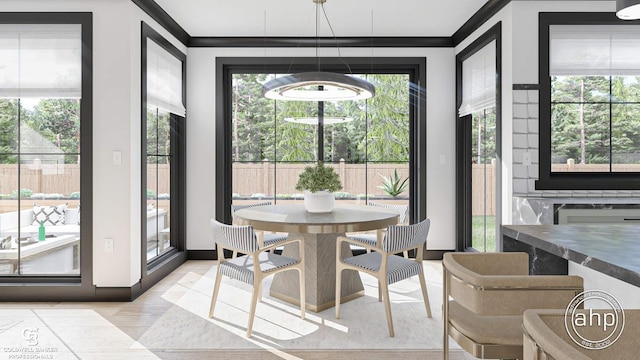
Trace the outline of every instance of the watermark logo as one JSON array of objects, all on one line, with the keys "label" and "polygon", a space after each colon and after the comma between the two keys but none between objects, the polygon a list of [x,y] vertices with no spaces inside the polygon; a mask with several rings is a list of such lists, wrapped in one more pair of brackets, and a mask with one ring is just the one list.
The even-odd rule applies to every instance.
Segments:
[{"label": "watermark logo", "polygon": [[37,328],[25,328],[22,333],[22,336],[28,346],[37,346],[38,344],[38,333],[39,329]]},{"label": "watermark logo", "polygon": [[[607,292],[599,290],[589,290],[581,293],[572,299],[565,312],[565,328],[568,334],[573,341],[580,346],[587,349],[604,349],[616,342],[624,330],[625,320],[624,312],[621,305],[617,299]],[[581,305],[587,300],[598,301],[598,309],[580,309]]]}]

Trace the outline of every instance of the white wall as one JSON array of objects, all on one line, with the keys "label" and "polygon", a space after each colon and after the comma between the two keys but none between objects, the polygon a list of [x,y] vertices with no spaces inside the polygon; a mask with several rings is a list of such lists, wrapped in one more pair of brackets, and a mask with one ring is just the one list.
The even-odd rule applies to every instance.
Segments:
[{"label": "white wall", "polygon": [[[427,57],[427,215],[432,221],[427,249],[455,249],[455,163],[455,68],[453,48],[383,49],[362,49],[344,48],[340,50],[343,57],[358,56],[391,57]],[[215,57],[315,56],[315,49],[274,49],[254,48],[250,49],[212,48],[190,48],[187,61],[188,73],[188,140],[187,200],[188,208],[187,227],[189,231],[187,248],[192,250],[213,249],[212,235],[209,226],[209,219],[215,215],[215,140]],[[333,49],[320,49],[319,56],[338,56]],[[445,163],[440,165],[439,156],[444,155]]]},{"label": "white wall", "polygon": [[[93,12],[93,221],[93,268],[94,284],[103,287],[131,286],[139,281],[141,276],[140,243],[140,130],[140,20],[147,22],[186,53],[186,48],[180,44],[129,0],[3,0],[0,4],[0,11],[14,11]],[[114,238],[114,253],[104,253],[104,240],[107,236]],[[122,152],[122,166],[112,165],[112,153],[115,149]]]}]

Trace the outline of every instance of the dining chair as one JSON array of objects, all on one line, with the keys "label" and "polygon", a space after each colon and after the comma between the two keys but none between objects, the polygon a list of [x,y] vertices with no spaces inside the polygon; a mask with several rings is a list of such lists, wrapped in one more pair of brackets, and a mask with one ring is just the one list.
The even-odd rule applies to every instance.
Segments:
[{"label": "dining chair", "polygon": [[[384,208],[395,210],[399,213],[399,217],[398,224],[403,225],[408,224],[409,220],[409,205],[398,205],[374,202],[368,202],[369,206],[383,207]],[[350,239],[367,244],[371,246],[378,246],[378,241],[384,237],[384,233],[385,229],[382,229],[373,234],[371,233],[356,233],[348,235]],[[403,252],[405,258],[408,258],[408,252]],[[367,252],[370,252],[370,249],[366,249]]]},{"label": "dining chair", "polygon": [[[266,233],[263,231],[256,231],[257,236],[259,241],[265,246],[269,246],[284,241],[288,238],[288,233]],[[232,217],[236,211],[247,208],[272,205],[272,202],[268,201],[269,202],[263,202],[251,204],[240,204],[242,205],[232,204],[231,207],[231,211]],[[237,253],[233,252],[232,257],[236,257]]]},{"label": "dining chair", "polygon": [[[379,287],[379,297],[382,292],[390,337],[394,337],[394,333],[390,303],[388,285],[418,275],[420,280],[423,297],[428,317],[431,318],[431,313],[422,262],[423,254],[430,226],[430,219],[411,225],[393,225],[388,227],[384,236],[381,246],[374,246],[362,243],[360,245],[375,251],[342,259],[337,256],[336,263],[336,295],[335,300],[336,318],[340,318],[341,279],[343,270],[350,269],[369,274],[377,278]],[[397,253],[406,251],[416,249],[417,253],[416,259],[411,259],[396,255]],[[351,243],[355,242],[347,237],[338,237],[336,252],[339,253],[343,242]]]},{"label": "dining chair", "polygon": [[[211,218],[210,224],[213,231],[214,239],[219,248],[219,259],[211,304],[209,314],[209,318],[213,317],[216,302],[220,286],[222,275],[238,280],[253,286],[249,317],[247,328],[246,337],[251,336],[256,304],[261,295],[261,289],[262,281],[267,277],[283,271],[295,270],[299,272],[300,301],[301,319],[305,319],[305,284],[304,245],[301,238],[291,239],[267,246],[260,246],[255,232],[252,226],[225,225]],[[299,254],[298,259],[291,258],[276,254],[270,250],[281,244],[288,244],[298,242]],[[245,254],[231,259],[224,259],[224,249]]]},{"label": "dining chair", "polygon": [[449,355],[449,336],[471,355],[483,359],[523,359],[523,312],[528,309],[565,309],[575,295],[583,291],[583,280],[580,276],[557,275],[529,275],[529,257],[528,253],[507,252],[505,253],[446,253],[443,257],[443,321],[444,325],[443,348],[443,359],[447,360]]}]

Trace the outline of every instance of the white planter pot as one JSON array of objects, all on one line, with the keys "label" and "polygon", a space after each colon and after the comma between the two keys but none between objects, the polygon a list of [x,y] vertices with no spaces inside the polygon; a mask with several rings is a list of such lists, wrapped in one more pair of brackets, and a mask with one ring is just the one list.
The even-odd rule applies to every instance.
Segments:
[{"label": "white planter pot", "polygon": [[305,190],[304,197],[304,205],[307,211],[313,213],[324,213],[331,212],[334,207],[335,197],[334,193],[326,191],[322,191],[313,193]]}]

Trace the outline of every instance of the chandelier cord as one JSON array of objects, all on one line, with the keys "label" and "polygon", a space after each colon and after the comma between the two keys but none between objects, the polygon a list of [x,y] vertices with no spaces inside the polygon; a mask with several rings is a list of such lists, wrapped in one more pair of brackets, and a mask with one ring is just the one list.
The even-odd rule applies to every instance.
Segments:
[{"label": "chandelier cord", "polygon": [[331,31],[331,33],[336,44],[336,47],[338,52],[338,56],[341,61],[347,68],[349,72],[349,74],[353,74],[351,68],[348,64],[342,57],[340,48],[339,43],[332,26],[330,22],[324,6],[324,3],[320,4],[322,8],[323,13],[329,27]]}]

